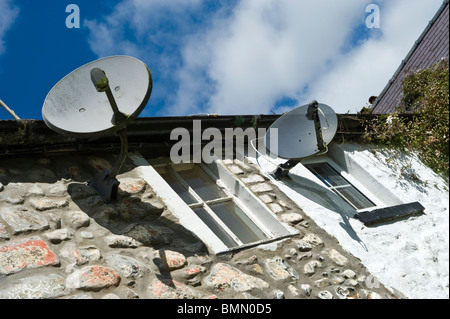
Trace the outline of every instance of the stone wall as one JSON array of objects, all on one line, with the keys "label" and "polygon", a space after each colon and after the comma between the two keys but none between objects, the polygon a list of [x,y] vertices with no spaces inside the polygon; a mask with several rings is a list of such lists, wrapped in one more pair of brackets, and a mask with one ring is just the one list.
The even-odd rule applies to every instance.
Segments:
[{"label": "stone wall", "polygon": [[72,298],[171,299],[186,298],[190,299],[265,298],[396,298],[392,291],[377,282],[357,258],[344,251],[336,240],[321,229],[294,203],[265,178],[254,165],[239,161],[226,161],[222,163],[284,222],[299,230],[301,235],[273,243],[219,256],[210,253],[205,243],[181,225],[145,181],[139,177],[130,161],[126,163],[119,178],[121,182],[117,203],[107,204],[84,183],[115,162],[108,153],[101,157],[77,154],[42,158],[28,158],[1,159],[0,166],[0,299],[15,298]]}]

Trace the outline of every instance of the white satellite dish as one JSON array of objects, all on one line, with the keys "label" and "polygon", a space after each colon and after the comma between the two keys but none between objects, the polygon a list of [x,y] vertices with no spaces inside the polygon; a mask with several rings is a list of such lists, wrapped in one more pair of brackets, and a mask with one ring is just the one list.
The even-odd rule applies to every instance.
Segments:
[{"label": "white satellite dish", "polygon": [[42,111],[44,121],[51,129],[63,135],[82,138],[96,138],[108,134],[114,133],[121,138],[121,151],[119,158],[112,171],[106,170],[88,184],[96,190],[105,202],[115,199],[118,189],[119,183],[116,177],[126,158],[128,147],[126,131],[126,126],[140,114],[150,99],[153,86],[152,76],[148,67],[141,61],[135,58],[127,56],[113,56],[91,62],[77,69],[65,77],[52,88],[45,100]]},{"label": "white satellite dish", "polygon": [[[276,177],[286,176],[289,170],[297,164],[304,158],[327,152],[327,146],[334,138],[337,131],[338,123],[337,115],[332,108],[324,104],[320,104],[316,101],[312,101],[310,104],[299,107],[287,113],[274,122],[264,137],[264,142],[266,147],[270,154],[289,161],[284,164],[279,165],[278,169],[274,173]],[[276,130],[278,138],[273,141],[272,133]]]},{"label": "white satellite dish", "polygon": [[[145,107],[151,95],[153,82],[151,72],[145,64],[136,58],[125,56],[112,56],[89,63],[77,69],[65,77],[53,87],[47,96],[44,103],[42,113],[44,121],[50,128],[59,133],[67,136],[92,138],[115,132],[118,126],[125,126],[139,115]],[[100,94],[91,81],[91,71],[96,68],[103,70],[107,77],[111,91],[119,111],[125,115],[122,122],[115,125],[112,121],[114,111],[106,94]]]}]

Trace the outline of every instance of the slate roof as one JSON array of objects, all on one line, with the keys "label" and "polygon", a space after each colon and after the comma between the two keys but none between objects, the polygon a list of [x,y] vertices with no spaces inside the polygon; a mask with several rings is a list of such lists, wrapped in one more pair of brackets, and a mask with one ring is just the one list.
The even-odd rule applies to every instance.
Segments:
[{"label": "slate roof", "polygon": [[394,112],[401,104],[402,95],[401,88],[402,80],[408,73],[431,67],[443,58],[449,58],[449,1],[445,0],[440,8],[428,25],[398,68],[391,79],[378,97],[374,105],[373,110],[373,114],[386,114]]}]

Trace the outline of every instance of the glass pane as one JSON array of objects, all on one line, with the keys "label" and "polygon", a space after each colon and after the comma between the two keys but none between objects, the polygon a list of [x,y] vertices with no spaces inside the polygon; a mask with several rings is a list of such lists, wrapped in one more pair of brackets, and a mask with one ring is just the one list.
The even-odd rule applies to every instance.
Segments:
[{"label": "glass pane", "polygon": [[348,185],[349,183],[334,169],[329,165],[326,163],[321,163],[317,164],[305,165],[308,169],[314,173],[318,178],[328,186],[335,186]]},{"label": "glass pane", "polygon": [[212,205],[210,207],[227,227],[245,244],[251,243],[256,241],[263,240],[268,238],[240,208],[232,201],[231,201],[221,203]]},{"label": "glass pane", "polygon": [[164,169],[158,170],[159,173],[172,188],[185,202],[185,203],[189,205],[197,202],[189,193],[188,191],[179,181],[174,175],[174,174],[167,169]]},{"label": "glass pane", "polygon": [[207,212],[205,209],[201,208],[197,209],[194,209],[194,211],[199,218],[206,224],[223,243],[229,248],[230,248],[234,247],[238,245],[216,222]]},{"label": "glass pane", "polygon": [[226,197],[226,195],[217,185],[213,179],[202,170],[199,166],[195,165],[192,169],[188,170],[176,171],[192,189],[205,201],[211,200],[219,198]]},{"label": "glass pane", "polygon": [[371,201],[360,192],[352,186],[341,188],[340,188],[336,190],[340,193],[341,197],[344,197],[350,202],[358,209],[363,209],[376,206]]}]

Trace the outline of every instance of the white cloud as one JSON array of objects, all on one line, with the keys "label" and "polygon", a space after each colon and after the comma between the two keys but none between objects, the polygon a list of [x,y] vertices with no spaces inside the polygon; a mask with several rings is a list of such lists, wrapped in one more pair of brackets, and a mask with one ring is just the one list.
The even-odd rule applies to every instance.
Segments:
[{"label": "white cloud", "polygon": [[[342,48],[343,44],[358,20],[365,15],[365,1],[340,1],[324,0],[311,2],[291,0],[249,0],[241,2],[235,9],[233,15],[216,23],[213,29],[204,35],[192,39],[184,53],[185,69],[197,69],[197,75],[201,67],[214,83],[214,92],[208,102],[208,112],[224,114],[231,113],[267,113],[278,100],[286,96],[295,97],[307,86],[317,80],[327,69],[328,64]],[[187,99],[182,81],[179,93],[178,109]],[[197,78],[187,82],[190,87]],[[202,92],[202,86],[197,86],[197,91]],[[203,52],[199,56],[191,52]],[[181,70],[180,74],[185,74],[186,70]]]},{"label": "white cloud", "polygon": [[0,0],[0,54],[4,53],[6,49],[5,45],[4,38],[7,32],[10,28],[14,22],[20,10],[12,5],[12,1],[8,0]]},{"label": "white cloud", "polygon": [[[301,105],[314,98],[330,105],[339,113],[354,112],[365,106],[369,96],[379,94],[441,4],[443,0],[398,0],[392,1],[378,0],[318,0],[314,1],[284,0],[254,0],[236,1],[234,6],[229,3],[221,10],[207,11],[207,2],[200,0],[172,0],[168,1],[146,0],[125,0],[115,8],[113,13],[102,21],[85,21],[91,32],[89,40],[93,51],[100,56],[121,53],[133,55],[147,60],[158,78],[152,99],[156,96],[158,103],[165,105],[160,114],[181,115],[197,113],[242,114],[267,114],[281,100],[285,97],[298,100]],[[366,5],[377,2],[381,9],[381,29],[372,34],[365,27]],[[353,44],[356,30],[365,34],[365,40]]]},{"label": "white cloud", "polygon": [[316,85],[312,86],[307,98],[301,101],[305,102],[313,98],[320,99],[331,106],[340,113],[350,112],[355,113],[368,104],[368,97],[380,94],[399,66],[434,15],[442,3],[442,0],[396,0],[383,2],[381,13],[381,30],[383,34],[381,38],[371,38],[360,46],[343,55],[338,56],[334,68],[323,75]]}]

